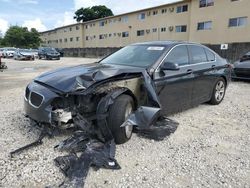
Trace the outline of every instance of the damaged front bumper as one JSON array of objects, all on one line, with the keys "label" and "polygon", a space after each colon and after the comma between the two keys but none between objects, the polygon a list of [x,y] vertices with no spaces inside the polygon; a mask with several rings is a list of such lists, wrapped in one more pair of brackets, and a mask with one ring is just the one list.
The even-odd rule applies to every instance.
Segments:
[{"label": "damaged front bumper", "polygon": [[49,89],[41,85],[34,82],[32,82],[32,83],[28,85],[25,92],[24,101],[24,108],[26,116],[37,122],[50,124],[52,125],[56,123],[66,123],[71,119],[72,119],[71,113],[66,110],[67,109],[59,109],[53,110],[53,108],[51,105],[52,101],[56,98],[59,98],[60,96]]}]

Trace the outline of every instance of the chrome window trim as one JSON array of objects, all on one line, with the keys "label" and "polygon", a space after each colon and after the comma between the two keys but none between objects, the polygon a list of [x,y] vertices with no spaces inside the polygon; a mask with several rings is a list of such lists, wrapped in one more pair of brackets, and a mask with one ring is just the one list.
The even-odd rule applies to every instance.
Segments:
[{"label": "chrome window trim", "polygon": [[[214,62],[216,62],[217,58],[216,60],[216,55],[212,50],[205,46],[197,44],[190,44],[186,43],[188,44],[178,44],[171,48],[173,49],[169,50],[162,60],[161,60],[159,64],[155,70],[155,72],[160,72],[160,69],[159,69],[162,64],[167,57],[172,51],[174,49],[179,46],[183,46],[184,45],[188,46],[189,45],[198,46],[204,48],[208,50],[212,53],[214,54],[215,59],[212,61],[202,62],[193,64],[181,65],[179,66],[180,68],[185,67],[196,65],[209,63]],[[206,55],[207,56],[206,52],[204,51]]]},{"label": "chrome window trim", "polygon": [[[28,101],[31,106],[35,108],[39,108],[42,104],[44,100],[44,96],[43,95],[39,93],[34,91],[30,91],[29,100],[30,101]],[[43,99],[42,100],[40,105],[38,106],[34,106],[36,105],[32,104],[30,98],[31,98],[31,94],[32,92],[37,94],[41,96],[42,96]]]}]

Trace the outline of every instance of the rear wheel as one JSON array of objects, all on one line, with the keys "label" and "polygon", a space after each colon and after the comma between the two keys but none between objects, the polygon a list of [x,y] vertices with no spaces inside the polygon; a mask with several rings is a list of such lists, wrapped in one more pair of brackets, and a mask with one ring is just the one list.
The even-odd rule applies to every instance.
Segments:
[{"label": "rear wheel", "polygon": [[209,102],[210,104],[217,105],[221,103],[224,98],[226,90],[226,86],[225,81],[223,78],[219,78],[221,79],[218,79],[214,87],[212,96],[210,101]]},{"label": "rear wheel", "polygon": [[128,141],[131,137],[132,136],[133,126],[130,126],[120,127],[128,117],[133,111],[134,107],[134,103],[133,98],[127,95],[122,95],[117,98],[116,98],[114,102],[111,106],[109,110],[108,122],[110,129],[117,144],[122,144]]}]

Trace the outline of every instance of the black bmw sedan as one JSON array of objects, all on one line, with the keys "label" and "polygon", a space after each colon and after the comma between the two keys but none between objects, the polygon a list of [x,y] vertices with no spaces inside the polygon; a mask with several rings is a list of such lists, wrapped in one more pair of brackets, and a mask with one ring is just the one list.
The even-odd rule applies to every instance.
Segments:
[{"label": "black bmw sedan", "polygon": [[69,68],[63,68],[46,73],[36,78],[27,86],[25,94],[25,111],[26,115],[37,122],[64,128],[70,123],[74,122],[75,114],[80,114],[85,120],[86,125],[92,125],[96,128],[107,125],[112,133],[116,143],[122,144],[131,138],[133,128],[129,125],[125,126],[121,126],[128,118],[131,114],[135,113],[135,122],[138,124],[146,124],[150,122],[155,118],[154,114],[159,111],[161,115],[165,115],[203,103],[208,102],[215,105],[221,103],[225,95],[226,89],[229,83],[231,71],[227,61],[210,49],[200,44],[184,42],[168,41],[159,41],[155,42],[150,42],[134,44],[127,46],[96,63],[76,66]]}]

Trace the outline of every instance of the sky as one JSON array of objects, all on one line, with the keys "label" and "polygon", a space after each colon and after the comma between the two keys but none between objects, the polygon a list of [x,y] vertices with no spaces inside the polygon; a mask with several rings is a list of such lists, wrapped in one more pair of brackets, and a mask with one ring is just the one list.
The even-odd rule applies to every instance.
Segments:
[{"label": "sky", "polygon": [[58,27],[75,23],[76,22],[73,18],[75,11],[82,7],[90,7],[96,5],[104,5],[111,9],[115,15],[128,12],[169,3],[178,1],[180,0],[126,0],[122,1],[118,0],[0,0],[0,31],[3,36],[7,29],[12,25],[16,25],[31,28],[36,28],[39,32],[44,31],[52,29]]}]

